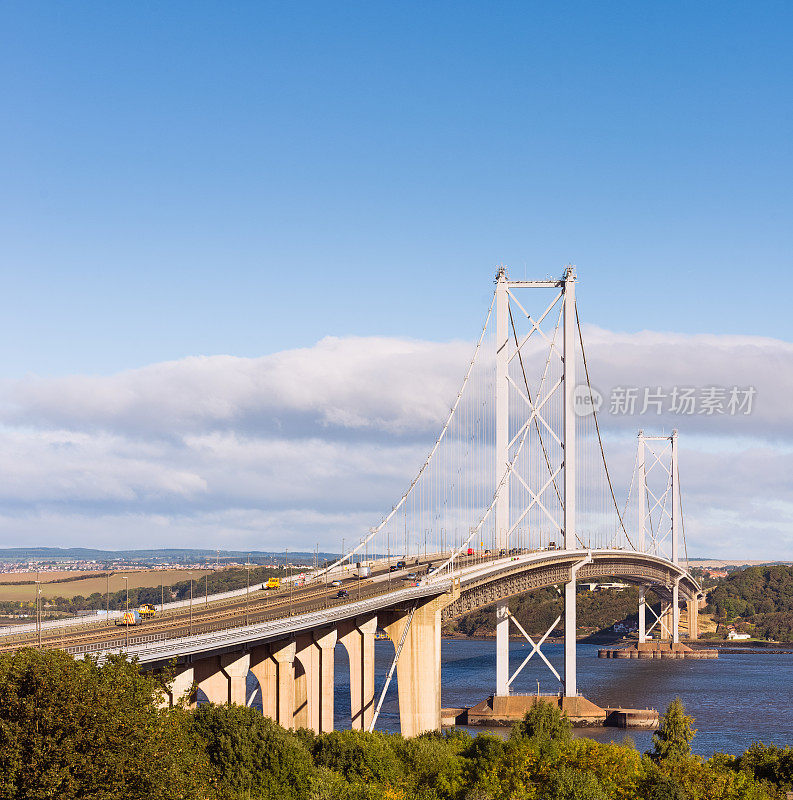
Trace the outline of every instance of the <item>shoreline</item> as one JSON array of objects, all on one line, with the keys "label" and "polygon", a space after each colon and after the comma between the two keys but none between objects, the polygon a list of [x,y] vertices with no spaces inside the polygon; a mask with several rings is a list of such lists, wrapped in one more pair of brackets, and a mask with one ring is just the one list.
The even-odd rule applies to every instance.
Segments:
[{"label": "shoreline", "polygon": [[[745,643],[719,640],[706,640],[700,639],[694,642],[682,641],[693,649],[716,649],[725,654],[746,654],[767,655],[786,654],[793,655],[793,643],[766,642],[758,641]],[[635,644],[636,640],[619,638],[607,636],[588,635],[577,637],[577,642],[595,645],[624,645]],[[468,635],[458,634],[442,634],[443,639],[458,641],[495,641],[495,633],[489,634]],[[563,640],[559,637],[548,638],[547,642],[561,644]],[[511,635],[510,641],[524,642],[523,637]]]}]

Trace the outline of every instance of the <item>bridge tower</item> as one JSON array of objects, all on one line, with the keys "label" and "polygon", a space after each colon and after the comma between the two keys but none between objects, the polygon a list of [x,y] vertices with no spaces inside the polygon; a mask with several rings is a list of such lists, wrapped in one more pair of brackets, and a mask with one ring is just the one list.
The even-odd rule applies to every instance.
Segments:
[{"label": "bridge tower", "polygon": [[[574,412],[574,392],[576,384],[576,356],[575,343],[577,327],[575,300],[576,273],[572,267],[567,267],[561,280],[535,281],[510,281],[502,266],[496,274],[496,461],[498,475],[508,476],[510,465],[509,304],[510,289],[533,288],[556,288],[562,291],[562,345],[563,427],[562,436],[563,458],[563,536],[565,550],[576,550],[576,416]],[[564,696],[569,697],[577,696],[576,673],[576,582],[574,569],[564,591]],[[496,696],[509,695],[509,623],[508,603],[505,599],[496,604]],[[510,483],[507,478],[499,488],[495,512],[496,548],[508,550],[511,528],[510,511]],[[539,409],[534,408],[532,416],[539,415]]]},{"label": "bridge tower", "polygon": [[[639,551],[667,557],[676,565],[680,563],[680,535],[682,524],[678,462],[678,430],[673,430],[671,435],[647,435],[641,429],[638,434],[637,457],[636,463],[638,491],[637,498],[638,514],[637,546]],[[657,623],[660,627],[661,639],[668,638],[674,643],[679,643],[679,585],[676,581],[671,587],[672,602],[648,629],[644,588],[639,590],[638,625],[639,643],[645,643],[648,634]],[[661,492],[657,481],[653,482],[653,471],[662,476],[664,488]],[[691,612],[689,608],[689,634],[692,635]]]}]

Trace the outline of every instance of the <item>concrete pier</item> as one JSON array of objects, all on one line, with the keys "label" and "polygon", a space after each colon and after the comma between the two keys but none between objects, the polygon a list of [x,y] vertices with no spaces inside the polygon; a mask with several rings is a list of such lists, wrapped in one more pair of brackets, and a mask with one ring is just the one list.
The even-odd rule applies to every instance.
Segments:
[{"label": "concrete pier", "polygon": [[565,713],[574,727],[595,727],[606,726],[642,729],[655,729],[658,725],[659,715],[655,709],[602,708],[583,697],[561,697],[554,695],[515,695],[503,696],[493,695],[473,706],[466,708],[442,709],[441,716],[444,725],[497,726],[508,727],[523,719],[526,713],[539,703],[547,703],[555,706]]},{"label": "concrete pier", "polygon": [[[447,601],[442,597],[428,602],[416,609],[404,642],[403,648],[397,667],[397,677],[399,689],[400,727],[403,736],[415,736],[428,731],[439,730],[441,726],[441,610]],[[383,627],[393,642],[400,642],[410,617],[410,608],[386,613],[383,619]]]},{"label": "concrete pier", "polygon": [[682,643],[677,643],[656,640],[618,647],[598,649],[598,658],[639,659],[709,659],[718,658],[718,651],[714,649],[692,648]]}]

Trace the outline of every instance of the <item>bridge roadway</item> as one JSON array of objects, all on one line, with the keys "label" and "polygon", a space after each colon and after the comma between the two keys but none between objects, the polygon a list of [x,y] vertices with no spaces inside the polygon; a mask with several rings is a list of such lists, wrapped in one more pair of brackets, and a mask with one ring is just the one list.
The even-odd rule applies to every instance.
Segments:
[{"label": "bridge roadway", "polygon": [[[74,655],[118,649],[128,650],[128,646],[205,634],[273,620],[288,618],[314,611],[343,606],[406,586],[406,575],[419,570],[425,571],[429,563],[439,563],[439,557],[428,561],[422,558],[410,559],[408,568],[391,572],[388,565],[378,565],[372,569],[372,578],[360,579],[339,574],[338,585],[330,585],[336,581],[329,579],[326,586],[323,580],[309,581],[302,585],[283,586],[278,590],[251,589],[250,594],[221,600],[194,598],[193,605],[160,612],[152,619],[127,627],[112,621],[87,619],[82,625],[44,629],[40,638],[44,649],[63,649]],[[38,634],[34,629],[15,635],[13,632],[0,638],[0,652],[38,645]],[[342,587],[350,594],[347,598],[336,597]]]},{"label": "bridge roadway", "polygon": [[[128,629],[104,622],[42,633],[42,647],[63,649],[76,656],[94,652],[101,658],[112,652],[127,652],[146,668],[158,670],[169,664],[175,670],[169,698],[173,703],[196,684],[214,702],[246,702],[245,681],[251,671],[261,684],[264,712],[287,727],[309,727],[318,731],[333,730],[333,662],[336,642],[345,646],[350,662],[352,727],[367,728],[374,710],[374,641],[376,627],[384,628],[395,645],[404,638],[403,650],[397,665],[401,727],[405,736],[440,727],[440,630],[443,621],[518,594],[570,581],[576,569],[578,580],[614,577],[646,587],[669,599],[677,581],[681,598],[693,604],[700,588],[683,568],[662,558],[626,550],[546,550],[508,555],[460,557],[453,571],[426,575],[428,561],[411,559],[407,569],[391,573],[386,562],[378,562],[369,579],[345,578],[342,583],[350,596],[337,598],[339,587],[325,584],[324,578],[274,592],[256,591],[245,597],[210,602],[194,601],[191,621],[189,609],[173,610],[137,628]],[[0,651],[37,645],[36,633],[1,639]],[[423,572],[418,582],[403,580],[410,571]],[[441,562],[439,553],[429,560],[437,567]]]}]

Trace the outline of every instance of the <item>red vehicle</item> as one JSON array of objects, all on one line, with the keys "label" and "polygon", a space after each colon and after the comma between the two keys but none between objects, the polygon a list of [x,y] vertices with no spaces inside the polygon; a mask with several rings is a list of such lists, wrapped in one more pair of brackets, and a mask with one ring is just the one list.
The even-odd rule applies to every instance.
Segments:
[{"label": "red vehicle", "polygon": [[467,550],[467,555],[470,556],[474,555],[474,549],[469,547]]}]

